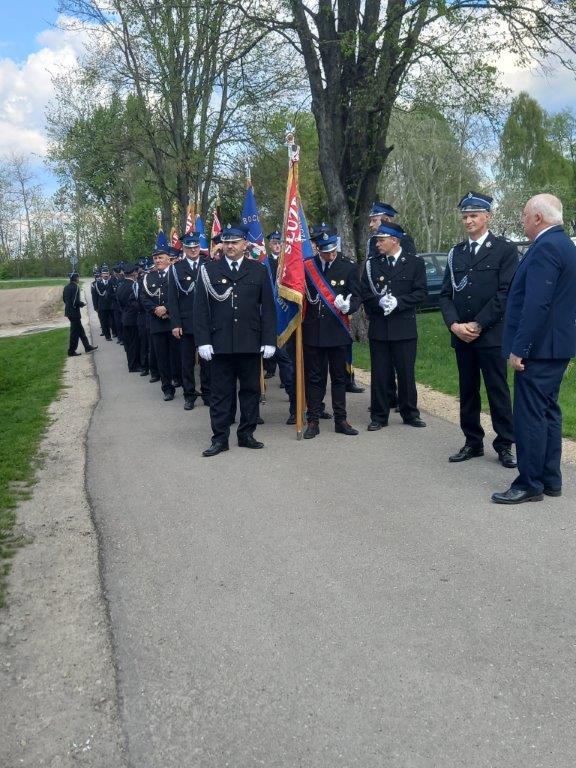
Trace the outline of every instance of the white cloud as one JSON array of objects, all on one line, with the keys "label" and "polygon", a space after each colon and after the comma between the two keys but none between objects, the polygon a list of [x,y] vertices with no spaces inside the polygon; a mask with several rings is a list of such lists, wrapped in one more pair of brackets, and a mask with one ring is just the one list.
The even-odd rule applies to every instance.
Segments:
[{"label": "white cloud", "polygon": [[38,35],[39,50],[29,55],[26,60],[20,63],[8,58],[0,58],[0,154],[11,152],[45,155],[47,148],[47,139],[45,133],[45,109],[54,94],[52,79],[54,75],[73,68],[82,52],[85,34],[64,28],[67,19],[60,16],[56,27],[45,30]]},{"label": "white cloud", "polygon": [[556,112],[566,108],[576,109],[576,77],[574,73],[565,67],[561,66],[558,61],[550,57],[541,65],[534,60],[528,68],[521,68],[517,64],[514,56],[505,54],[499,58],[497,64],[502,76],[503,85],[509,88],[516,94],[522,91],[527,92],[532,98],[536,99],[543,108],[550,112]]}]

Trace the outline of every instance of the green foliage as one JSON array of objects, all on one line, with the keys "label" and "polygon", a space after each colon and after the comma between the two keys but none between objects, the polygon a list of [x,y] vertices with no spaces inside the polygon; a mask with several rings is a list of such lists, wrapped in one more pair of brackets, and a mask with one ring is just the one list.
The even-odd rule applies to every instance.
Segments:
[{"label": "green foliage", "polygon": [[512,102],[509,114],[503,128],[500,142],[499,181],[504,192],[502,208],[512,227],[517,224],[520,212],[527,199],[536,194],[546,192],[556,195],[562,200],[567,219],[574,218],[576,211],[576,172],[575,143],[576,135],[574,114],[567,110],[554,116],[547,114],[535,100],[525,93],[521,93]]},{"label": "green foliage", "polygon": [[390,138],[394,148],[381,175],[378,191],[381,199],[391,202],[400,214],[399,220],[414,239],[417,249],[424,251],[445,251],[462,238],[462,229],[456,206],[459,199],[469,189],[485,189],[478,166],[478,158],[471,153],[456,134],[454,125],[431,105],[423,105],[408,113],[397,113],[391,121]]},{"label": "green foliage", "polygon": [[35,459],[40,441],[49,422],[47,408],[59,392],[67,349],[68,329],[36,334],[32,336],[0,339],[0,440],[0,608],[5,604],[5,592],[4,577],[8,571],[8,561],[22,541],[13,531],[16,520],[15,509],[19,501],[28,497],[35,477]]},{"label": "green foliage", "polygon": [[124,252],[126,260],[135,261],[149,255],[154,244],[157,232],[157,225],[155,211],[159,205],[159,199],[149,184],[140,183],[134,191],[134,198],[126,210],[124,240]]}]

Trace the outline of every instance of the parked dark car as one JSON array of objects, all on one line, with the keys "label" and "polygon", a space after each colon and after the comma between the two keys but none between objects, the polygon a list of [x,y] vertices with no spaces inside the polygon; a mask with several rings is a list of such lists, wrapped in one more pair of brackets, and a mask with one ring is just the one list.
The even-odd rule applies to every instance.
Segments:
[{"label": "parked dark car", "polygon": [[440,252],[438,253],[423,253],[417,254],[425,261],[428,294],[426,299],[420,309],[428,309],[437,308],[439,304],[439,298],[447,262],[448,254]]}]

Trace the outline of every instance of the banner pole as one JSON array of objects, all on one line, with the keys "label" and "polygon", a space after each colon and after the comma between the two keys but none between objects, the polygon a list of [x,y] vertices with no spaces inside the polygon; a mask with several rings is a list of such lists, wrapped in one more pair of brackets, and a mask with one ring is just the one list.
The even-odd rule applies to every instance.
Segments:
[{"label": "banner pole", "polygon": [[305,407],[304,389],[302,329],[300,323],[295,330],[296,337],[295,342],[295,357],[296,367],[295,374],[296,396],[296,422],[297,440],[302,440],[303,436],[303,418]]}]

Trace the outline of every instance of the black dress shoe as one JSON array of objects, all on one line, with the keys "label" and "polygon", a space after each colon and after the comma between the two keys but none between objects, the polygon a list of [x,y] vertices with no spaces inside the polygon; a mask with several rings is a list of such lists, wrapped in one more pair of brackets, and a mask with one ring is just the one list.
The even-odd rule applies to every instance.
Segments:
[{"label": "black dress shoe", "polygon": [[279,384],[279,388],[284,389],[285,389],[285,387],[284,383],[280,382]]},{"label": "black dress shoe", "polygon": [[97,345],[93,346],[87,346],[89,347],[85,348],[85,352],[87,353],[95,351],[98,347]]},{"label": "black dress shoe", "polygon": [[149,381],[149,383],[155,383],[161,380],[159,376],[152,376]]},{"label": "black dress shoe", "polygon": [[227,442],[223,442],[213,441],[210,447],[202,452],[202,456],[207,457],[214,456],[222,452],[229,450],[229,446]]},{"label": "black dress shoe", "polygon": [[557,488],[554,488],[545,486],[543,490],[544,495],[551,497],[558,497],[562,496],[562,489],[561,487]]},{"label": "black dress shoe", "polygon": [[256,421],[257,425],[263,425],[265,423],[262,417],[258,416]]},{"label": "black dress shoe", "polygon": [[335,423],[335,432],[341,434],[352,436],[359,434],[359,431],[351,426],[346,420],[341,422]]},{"label": "black dress shoe", "polygon": [[172,392],[165,392],[163,397],[164,401],[170,401],[174,399],[174,393]]},{"label": "black dress shoe", "polygon": [[507,468],[517,468],[517,463],[510,449],[501,449],[498,453],[498,459],[501,464]]},{"label": "black dress shoe", "polygon": [[426,427],[426,423],[420,418],[415,418],[413,419],[404,421],[404,424],[409,426],[421,428]]},{"label": "black dress shoe", "polygon": [[264,443],[257,440],[251,435],[238,439],[238,446],[251,449],[261,449],[264,447]]},{"label": "black dress shoe", "polygon": [[367,427],[367,431],[377,431],[383,428],[388,426],[388,422],[371,421]]},{"label": "black dress shoe", "polygon": [[396,413],[400,413],[400,407],[395,405],[394,410]]},{"label": "black dress shoe", "polygon": [[325,420],[331,420],[333,415],[325,410],[321,412],[319,418]]},{"label": "black dress shoe", "polygon": [[456,463],[465,461],[475,457],[479,457],[484,455],[483,447],[475,448],[468,445],[464,445],[457,453],[450,456],[448,460],[452,463]]},{"label": "black dress shoe", "polygon": [[317,422],[309,422],[303,436],[304,439],[311,439],[316,437],[319,433],[319,426]]},{"label": "black dress shoe", "polygon": [[366,389],[357,385],[353,382],[354,383],[347,384],[346,387],[346,392],[349,393],[363,393]]},{"label": "black dress shoe", "polygon": [[295,425],[296,423],[296,416],[294,415],[290,415],[286,422],[286,425]]},{"label": "black dress shoe", "polygon": [[209,407],[210,406],[210,402],[208,398],[202,398],[202,401],[204,405]]},{"label": "black dress shoe", "polygon": [[178,379],[174,379],[172,382],[173,386],[177,388],[182,387],[182,381]]},{"label": "black dress shoe", "polygon": [[147,369],[142,369],[140,373],[140,376],[144,377],[149,375],[149,370]]},{"label": "black dress shoe", "polygon": [[195,398],[193,397],[186,397],[185,399],[184,406],[184,410],[190,410],[194,409],[195,403]]},{"label": "black dress shoe", "polygon": [[80,356],[82,354],[78,352],[69,352],[68,355],[70,357],[76,356]]},{"label": "black dress shoe", "polygon": [[105,336],[105,340],[110,341],[112,341],[112,337],[111,336],[107,336],[106,338]]},{"label": "black dress shoe", "polygon": [[273,378],[275,374],[274,373],[266,372],[264,376],[264,379],[268,379]]},{"label": "black dress shoe", "polygon": [[496,493],[492,494],[491,499],[494,503],[503,504],[516,504],[533,501],[541,501],[543,498],[543,493],[536,493],[523,489],[516,489],[511,487],[506,491],[502,493]]}]

